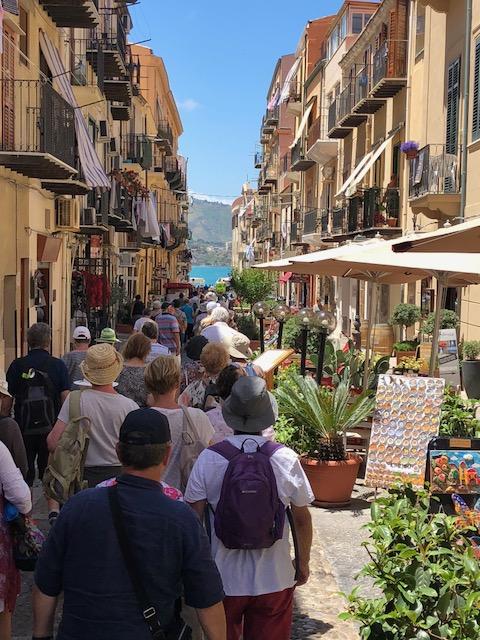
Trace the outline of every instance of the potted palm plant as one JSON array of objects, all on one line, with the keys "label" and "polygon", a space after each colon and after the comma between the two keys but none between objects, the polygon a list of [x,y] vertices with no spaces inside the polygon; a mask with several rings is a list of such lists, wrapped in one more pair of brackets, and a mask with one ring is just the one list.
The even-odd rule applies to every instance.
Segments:
[{"label": "potted palm plant", "polygon": [[349,503],[351,495],[361,462],[361,456],[346,453],[346,432],[367,418],[374,409],[375,399],[367,393],[355,396],[350,395],[348,385],[342,380],[335,389],[320,388],[312,378],[293,375],[288,377],[286,384],[280,384],[276,391],[280,414],[290,423],[289,440],[288,444],[301,454],[301,463],[311,484],[317,506],[342,506]]}]

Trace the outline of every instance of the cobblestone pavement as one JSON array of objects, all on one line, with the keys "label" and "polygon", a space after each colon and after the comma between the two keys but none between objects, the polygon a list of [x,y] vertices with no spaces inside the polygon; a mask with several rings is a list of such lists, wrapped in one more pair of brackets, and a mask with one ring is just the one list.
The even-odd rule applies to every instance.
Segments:
[{"label": "cobblestone pavement", "polygon": [[[371,491],[360,485],[356,486],[351,506],[341,510],[311,509],[314,526],[314,543],[312,551],[311,572],[309,583],[296,591],[292,640],[360,640],[353,623],[340,621],[337,616],[345,607],[344,600],[338,591],[349,592],[357,583],[354,578],[367,560],[366,552],[361,548],[361,542],[366,536],[361,527],[368,521],[371,496]],[[22,593],[18,601],[14,619],[13,640],[30,640],[32,627],[30,597],[32,574],[22,574]],[[48,527],[43,498],[35,491],[36,498],[34,512],[38,522],[46,531]],[[361,584],[363,588],[371,588],[364,580]]]}]

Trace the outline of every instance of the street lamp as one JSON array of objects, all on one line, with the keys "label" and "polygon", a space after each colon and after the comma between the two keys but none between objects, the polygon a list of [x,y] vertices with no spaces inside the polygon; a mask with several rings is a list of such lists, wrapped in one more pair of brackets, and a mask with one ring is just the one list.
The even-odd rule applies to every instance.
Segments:
[{"label": "street lamp", "polygon": [[335,315],[329,311],[321,308],[319,311],[315,313],[315,321],[314,319],[315,326],[319,328],[319,338],[318,357],[316,375],[317,382],[320,386],[322,377],[325,352],[325,348],[327,336],[331,334],[335,329],[337,325],[337,321]]},{"label": "street lamp", "polygon": [[284,304],[278,304],[273,310],[273,315],[279,324],[277,344],[277,349],[281,349],[282,347],[283,332],[284,324],[286,320],[289,316],[291,312],[290,308]]},{"label": "street lamp", "polygon": [[264,319],[270,315],[270,310],[268,306],[265,302],[258,302],[253,305],[252,310],[255,317],[259,320],[260,334],[260,350],[262,354],[265,350],[264,327]]},{"label": "street lamp", "polygon": [[303,377],[306,373],[306,366],[307,346],[308,334],[310,329],[313,325],[315,321],[315,314],[312,309],[304,307],[300,310],[297,316],[301,325],[301,363],[300,372]]}]

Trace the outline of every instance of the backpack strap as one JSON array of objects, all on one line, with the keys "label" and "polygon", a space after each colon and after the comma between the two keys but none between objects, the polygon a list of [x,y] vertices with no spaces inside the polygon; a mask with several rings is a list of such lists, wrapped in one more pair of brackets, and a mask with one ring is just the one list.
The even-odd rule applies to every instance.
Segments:
[{"label": "backpack strap", "polygon": [[209,447],[209,449],[217,453],[223,457],[230,462],[234,458],[241,453],[240,449],[239,449],[234,445],[226,440],[220,442]]},{"label": "backpack strap", "polygon": [[183,405],[179,405],[182,410],[184,419],[183,422],[183,429],[182,438],[184,444],[192,444],[200,439],[198,431],[193,421],[188,408]]},{"label": "backpack strap", "polygon": [[266,441],[258,450],[269,458],[278,450],[284,447],[284,445],[280,443],[270,441]]},{"label": "backpack strap", "polygon": [[69,397],[69,421],[72,422],[79,419],[81,416],[80,397],[81,399],[82,390],[78,390],[70,392]]}]

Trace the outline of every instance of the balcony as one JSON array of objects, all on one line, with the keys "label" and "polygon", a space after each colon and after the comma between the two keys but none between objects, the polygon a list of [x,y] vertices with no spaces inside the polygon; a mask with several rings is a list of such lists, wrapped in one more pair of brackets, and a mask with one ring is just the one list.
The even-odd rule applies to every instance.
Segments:
[{"label": "balcony", "polygon": [[19,80],[5,79],[0,81],[3,111],[3,125],[0,135],[0,165],[32,178],[60,180],[68,178],[77,173],[75,166],[75,140],[74,109],[47,83],[36,80]]},{"label": "balcony", "polygon": [[355,103],[355,83],[349,83],[343,90],[339,96],[339,103],[337,124],[343,127],[352,128],[360,125],[367,120],[367,115],[356,113],[353,110]]},{"label": "balcony", "polygon": [[263,222],[258,228],[256,232],[256,238],[257,242],[264,242],[272,238],[273,232],[268,222]]},{"label": "balcony", "polygon": [[87,197],[87,207],[83,208],[80,213],[80,233],[88,235],[98,235],[108,232],[108,223],[110,200],[110,192],[108,191],[98,194],[92,190]]},{"label": "balcony", "polygon": [[338,153],[338,144],[336,140],[329,139],[326,135],[325,132],[327,124],[325,116],[319,116],[312,124],[308,131],[307,146],[307,158],[316,162],[322,166],[331,160],[337,157]]},{"label": "balcony", "polygon": [[366,115],[372,114],[379,110],[384,105],[386,101],[380,98],[374,98],[370,97],[372,77],[372,70],[370,65],[364,65],[359,70],[353,82],[354,86],[354,98],[352,108],[352,113]]},{"label": "balcony", "polygon": [[133,232],[135,229],[133,211],[133,197],[129,194],[127,190],[118,183],[114,183],[113,191],[108,191],[108,224],[112,225],[118,232]]},{"label": "balcony", "polygon": [[153,159],[152,154],[152,142],[145,134],[126,134],[121,136],[121,155],[124,162],[141,165],[140,167],[145,170],[152,168]]},{"label": "balcony", "polygon": [[108,101],[121,103],[127,105],[131,104],[133,93],[133,89],[131,79],[127,76],[123,76],[115,79],[104,79],[103,86],[104,94]]},{"label": "balcony", "polygon": [[294,171],[305,171],[315,165],[315,162],[307,157],[304,151],[305,143],[300,139],[296,144],[291,151],[291,169]]},{"label": "balcony", "polygon": [[316,246],[320,246],[325,242],[325,238],[329,235],[329,229],[330,215],[328,209],[313,209],[306,212],[304,216],[303,235],[302,240],[306,243]]},{"label": "balcony", "polygon": [[163,158],[163,170],[166,179],[170,186],[171,190],[176,191],[184,191],[186,188],[186,178],[184,170],[179,159],[175,156],[167,156]]},{"label": "balcony", "polygon": [[132,117],[132,110],[131,105],[127,104],[115,103],[110,103],[110,110],[112,117],[113,121],[119,121],[128,122]]},{"label": "balcony", "polygon": [[98,0],[38,0],[41,5],[58,27],[85,28],[92,28],[99,24]]},{"label": "balcony", "polygon": [[265,116],[265,126],[269,127],[273,127],[272,131],[275,129],[279,122],[279,117],[280,109],[278,105],[272,109],[268,109]]},{"label": "balcony", "polygon": [[296,78],[290,81],[289,88],[289,92],[287,102],[287,111],[293,115],[297,116],[301,115],[302,111],[302,96],[300,86]]},{"label": "balcony", "polygon": [[332,139],[342,139],[348,136],[351,132],[352,128],[338,125],[339,118],[340,106],[340,96],[337,96],[330,105],[328,111],[328,122],[327,127],[328,129],[327,136]]},{"label": "balcony", "polygon": [[171,127],[167,119],[161,119],[158,124],[157,131],[157,138],[155,141],[159,148],[165,151],[170,154],[173,149],[173,133]]},{"label": "balcony", "polygon": [[461,159],[461,148],[450,149],[444,145],[433,145],[426,146],[419,150],[417,157],[410,161],[409,196],[410,206],[415,214],[421,213],[430,218],[438,220],[459,216],[461,196],[460,191]]},{"label": "balcony", "polygon": [[372,88],[370,92],[370,97],[375,98],[389,98],[394,96],[406,85],[407,79],[407,63],[408,41],[404,40],[386,40],[380,48],[375,54],[373,59]]},{"label": "balcony", "polygon": [[110,79],[126,76],[127,36],[118,9],[102,9],[100,12],[100,26],[91,30],[86,45],[87,59],[92,65],[98,77]]},{"label": "balcony", "polygon": [[256,152],[254,158],[254,167],[257,169],[261,169],[263,164],[263,152]]},{"label": "balcony", "polygon": [[294,182],[300,182],[300,172],[293,170],[291,165],[292,157],[291,152],[289,151],[283,155],[280,161],[280,166],[281,172],[285,179],[290,180]]}]

